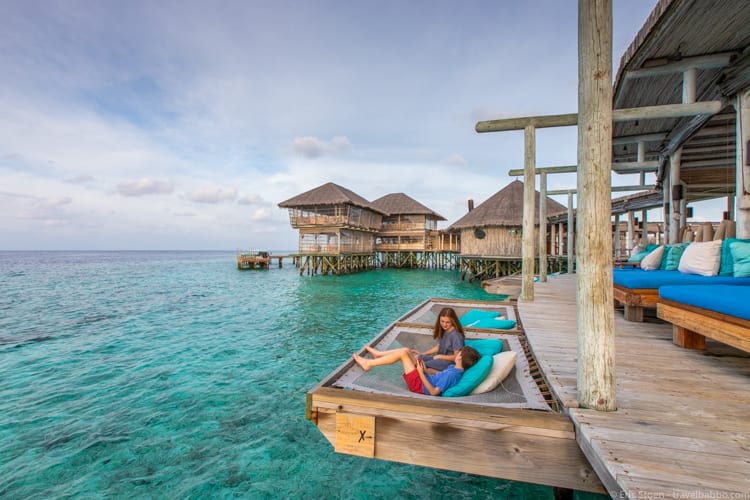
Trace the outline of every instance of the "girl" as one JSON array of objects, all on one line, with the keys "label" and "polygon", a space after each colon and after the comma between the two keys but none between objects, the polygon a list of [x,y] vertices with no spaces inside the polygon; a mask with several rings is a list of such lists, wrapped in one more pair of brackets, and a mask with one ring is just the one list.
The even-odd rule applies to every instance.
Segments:
[{"label": "girl", "polygon": [[438,340],[438,344],[426,351],[422,352],[412,349],[413,354],[424,361],[427,369],[428,373],[434,373],[438,371],[442,371],[455,362],[456,353],[464,346],[465,337],[463,328],[458,318],[454,309],[448,307],[441,310],[436,321],[433,332],[433,338]]}]

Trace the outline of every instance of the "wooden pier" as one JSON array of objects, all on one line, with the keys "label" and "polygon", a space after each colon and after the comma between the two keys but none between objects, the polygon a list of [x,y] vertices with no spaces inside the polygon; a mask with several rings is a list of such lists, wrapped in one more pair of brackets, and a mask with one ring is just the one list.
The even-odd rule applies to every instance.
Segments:
[{"label": "wooden pier", "polygon": [[750,498],[750,394],[747,390],[750,373],[750,355],[725,345],[708,340],[706,351],[688,350],[672,344],[672,325],[658,322],[634,323],[625,321],[621,312],[615,313],[616,383],[617,412],[602,412],[578,407],[577,378],[576,275],[562,275],[534,285],[535,301],[518,303],[518,310],[528,342],[553,392],[557,395],[574,426],[578,444],[611,496],[615,498]]},{"label": "wooden pier", "polygon": [[237,266],[239,270],[258,269],[269,269],[270,265],[274,260],[277,261],[278,268],[282,268],[284,258],[292,258],[294,265],[297,261],[297,255],[272,255],[268,252],[251,250],[253,251],[237,251]]}]

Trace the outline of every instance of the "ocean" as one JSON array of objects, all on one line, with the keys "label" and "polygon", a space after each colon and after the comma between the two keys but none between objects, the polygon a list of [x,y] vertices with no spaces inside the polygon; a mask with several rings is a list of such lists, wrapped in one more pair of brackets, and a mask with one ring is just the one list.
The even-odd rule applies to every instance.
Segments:
[{"label": "ocean", "polygon": [[430,297],[498,300],[475,283],[461,282],[458,271],[376,270],[345,276],[301,276],[288,259],[280,270],[274,262],[270,270],[237,271],[234,252],[0,252],[0,498],[495,498],[553,498],[551,488],[337,454],[319,431],[304,418],[306,392],[399,316]]}]

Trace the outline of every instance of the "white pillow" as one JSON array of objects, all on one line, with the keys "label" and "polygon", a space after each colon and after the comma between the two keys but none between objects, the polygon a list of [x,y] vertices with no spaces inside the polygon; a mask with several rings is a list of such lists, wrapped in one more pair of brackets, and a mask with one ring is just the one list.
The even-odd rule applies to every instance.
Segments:
[{"label": "white pillow", "polygon": [[706,276],[714,276],[718,274],[720,263],[720,259],[722,244],[722,240],[713,240],[704,242],[692,243],[687,246],[680,260],[678,268],[679,271],[686,274],[696,274]]},{"label": "white pillow", "polygon": [[664,250],[664,246],[662,245],[655,249],[643,258],[640,265],[641,269],[648,270],[656,270],[660,269],[662,259]]},{"label": "white pillow", "polygon": [[489,373],[485,378],[470,394],[482,394],[493,390],[506,378],[514,366],[517,358],[517,352],[510,350],[493,355],[493,362],[492,367]]}]

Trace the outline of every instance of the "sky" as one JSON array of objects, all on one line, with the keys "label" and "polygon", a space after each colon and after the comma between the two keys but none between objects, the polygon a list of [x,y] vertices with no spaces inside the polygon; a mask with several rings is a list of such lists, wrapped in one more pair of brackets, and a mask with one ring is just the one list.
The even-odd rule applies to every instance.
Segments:
[{"label": "sky", "polygon": [[[477,134],[473,128],[479,120],[577,112],[577,2],[570,0],[439,0],[177,1],[51,0],[0,0],[0,69],[0,250],[174,250],[297,249],[297,233],[277,203],[332,181],[372,201],[386,194],[403,192],[444,216],[443,229],[466,213],[469,198],[478,205],[513,180],[507,171],[523,166],[523,131]],[[613,0],[613,69],[654,6],[657,0]],[[575,128],[538,129],[536,166],[572,165],[577,161]],[[548,176],[549,190],[575,187],[574,175]],[[636,177],[622,179],[619,184],[635,184]]]}]

